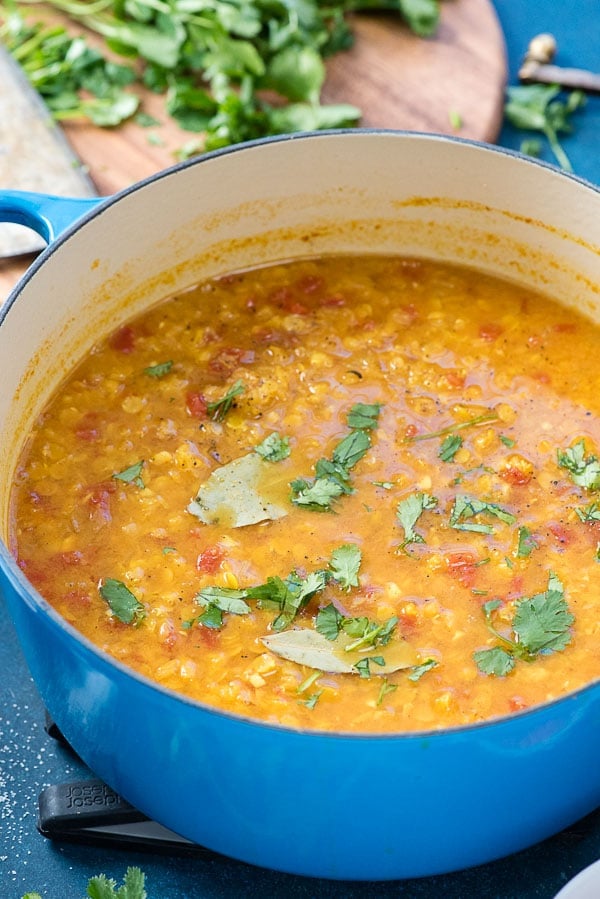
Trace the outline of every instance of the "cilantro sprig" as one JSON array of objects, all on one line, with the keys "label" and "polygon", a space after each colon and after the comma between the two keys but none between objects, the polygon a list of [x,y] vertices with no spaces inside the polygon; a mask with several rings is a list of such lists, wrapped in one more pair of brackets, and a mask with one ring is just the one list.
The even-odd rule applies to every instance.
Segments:
[{"label": "cilantro sprig", "polygon": [[[546,138],[558,164],[567,171],[572,171],[572,165],[560,141],[559,134],[572,132],[571,116],[585,105],[586,99],[582,91],[576,90],[567,94],[565,99],[561,99],[561,88],[557,85],[530,84],[508,87],[504,110],[506,119],[516,128],[542,133]],[[523,151],[532,150],[531,141],[522,147]]]},{"label": "cilantro sprig", "polygon": [[357,403],[352,406],[347,416],[347,423],[352,430],[336,445],[330,459],[319,459],[314,468],[315,478],[299,478],[291,482],[291,500],[294,504],[315,511],[332,511],[332,503],[344,494],[350,494],[354,492],[350,482],[350,470],[363,458],[371,446],[370,431],[376,428],[381,405]]},{"label": "cilantro sprig", "polygon": [[517,601],[509,635],[503,634],[496,627],[494,614],[502,605],[501,600],[495,599],[484,604],[483,611],[488,629],[499,640],[499,645],[474,653],[474,659],[480,671],[486,675],[505,676],[513,670],[518,660],[531,662],[541,654],[564,650],[571,640],[571,626],[574,620],[564,596],[564,586],[555,573],[550,572],[546,591]]},{"label": "cilantro sprig", "polygon": [[600,461],[594,453],[587,454],[583,438],[565,450],[557,449],[557,461],[559,466],[567,470],[574,484],[590,491],[600,490]]},{"label": "cilantro sprig", "polygon": [[250,614],[251,609],[249,602],[255,602],[259,608],[276,611],[276,616],[271,625],[273,630],[280,631],[289,626],[304,607],[332,581],[336,582],[341,589],[348,590],[359,585],[358,575],[361,559],[360,549],[355,544],[343,544],[332,552],[328,567],[316,570],[303,577],[294,570],[287,577],[271,576],[262,584],[239,589],[209,585],[203,588],[194,596],[194,601],[205,610],[198,616],[184,623],[184,628],[188,629],[195,624],[217,629],[223,626],[223,613],[242,615]]}]

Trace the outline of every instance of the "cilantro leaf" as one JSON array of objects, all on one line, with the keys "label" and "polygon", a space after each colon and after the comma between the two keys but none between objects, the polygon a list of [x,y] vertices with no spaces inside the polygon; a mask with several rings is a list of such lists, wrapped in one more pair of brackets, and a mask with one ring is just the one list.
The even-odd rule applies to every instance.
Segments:
[{"label": "cilantro leaf", "polygon": [[335,447],[332,456],[332,461],[347,470],[353,468],[363,457],[371,446],[371,441],[368,433],[362,430],[353,430]]},{"label": "cilantro leaf", "polygon": [[290,483],[292,491],[292,502],[297,505],[304,506],[311,510],[324,511],[331,511],[331,502],[346,492],[340,484],[327,478],[320,477],[311,483],[303,479],[297,479]]},{"label": "cilantro leaf", "polygon": [[359,586],[358,573],[362,558],[362,554],[360,548],[354,544],[343,544],[332,552],[330,563],[330,567],[333,577],[340,585],[344,589],[348,591],[353,587]]},{"label": "cilantro leaf", "polygon": [[591,491],[600,490],[600,462],[596,456],[592,454],[586,455],[585,441],[581,439],[565,450],[557,449],[557,461],[559,466],[566,469],[569,473],[573,482],[577,485]]},{"label": "cilantro leaf", "polygon": [[518,545],[516,554],[518,558],[525,558],[529,557],[533,550],[540,546],[533,536],[529,528],[523,526],[518,528]]},{"label": "cilantro leaf", "polygon": [[245,386],[241,380],[238,380],[223,397],[216,401],[207,403],[207,414],[215,421],[222,421],[233,406],[236,397],[245,392]]},{"label": "cilantro leaf", "polygon": [[428,672],[439,665],[438,661],[432,658],[428,658],[422,663],[414,667],[408,675],[408,680],[414,682],[418,681]]},{"label": "cilantro leaf", "polygon": [[413,494],[398,503],[396,513],[398,519],[404,530],[405,537],[399,549],[404,549],[407,545],[415,543],[425,543],[424,538],[414,530],[416,524],[420,517],[424,511],[434,509],[437,505],[437,499],[429,494],[422,492],[413,493]]},{"label": "cilantro leaf", "polygon": [[347,416],[348,423],[357,425],[335,446],[330,459],[319,459],[315,466],[315,479],[311,480],[300,478],[291,483],[291,501],[297,505],[302,505],[314,511],[331,511],[332,502],[344,494],[352,493],[353,489],[350,485],[350,471],[363,457],[371,446],[371,438],[368,432],[376,427],[380,408],[380,404],[354,404]]},{"label": "cilantro leaf", "polygon": [[348,426],[353,429],[371,430],[377,427],[379,414],[381,409],[381,403],[370,404],[358,403],[353,405],[347,417]]},{"label": "cilantro leaf", "polygon": [[248,591],[233,588],[214,586],[206,586],[199,591],[193,598],[196,603],[204,607],[213,606],[224,612],[240,615],[244,615],[250,613],[250,608],[244,600],[247,595]]},{"label": "cilantro leaf", "polygon": [[171,371],[174,362],[170,360],[165,362],[156,364],[145,368],[144,373],[150,377],[158,379],[163,377]]},{"label": "cilantro leaf", "polygon": [[123,623],[138,625],[146,615],[146,608],[127,587],[123,582],[112,578],[105,578],[99,587],[99,592],[101,596],[108,604],[114,615]]},{"label": "cilantro leaf", "polygon": [[450,526],[458,530],[487,534],[493,534],[493,526],[469,521],[473,517],[483,514],[491,515],[508,524],[512,524],[516,521],[515,516],[508,512],[498,505],[460,494],[455,498],[450,517]]},{"label": "cilantro leaf", "polygon": [[515,668],[515,659],[512,653],[500,647],[496,647],[475,652],[473,656],[478,668],[483,674],[501,677],[508,675]]},{"label": "cilantro leaf", "polygon": [[598,503],[594,502],[583,508],[576,508],[575,511],[580,520],[585,523],[592,523],[596,521],[600,521],[600,506]]},{"label": "cilantro leaf", "polygon": [[564,596],[564,589],[562,583],[555,573],[549,572],[547,590],[528,598],[522,598],[516,604],[512,624],[513,637],[502,635],[493,626],[493,614],[501,605],[500,600],[493,600],[486,603],[482,608],[489,630],[500,640],[502,645],[474,653],[475,662],[482,673],[500,676],[510,673],[518,659],[532,662],[538,654],[554,651],[563,651],[571,641],[570,628],[574,621],[574,617],[570,612]]},{"label": "cilantro leaf", "polygon": [[340,613],[332,603],[331,603],[319,610],[315,620],[315,627],[318,632],[331,641],[335,640],[339,635],[342,621],[344,616]]},{"label": "cilantro leaf", "polygon": [[140,460],[140,461],[119,472],[112,475],[114,479],[122,481],[126,483],[132,483],[142,489],[146,487],[141,476],[141,472],[145,463],[144,460]]},{"label": "cilantro leaf", "polygon": [[570,627],[574,621],[574,616],[570,613],[564,597],[564,588],[557,576],[550,572],[547,590],[528,599],[523,599],[518,602],[513,622],[513,629],[522,647],[532,654],[544,651],[563,651],[571,639]]},{"label": "cilantro leaf", "polygon": [[282,437],[279,433],[273,432],[266,437],[262,442],[255,447],[255,451],[265,460],[271,462],[277,462],[287,458],[290,454],[289,438],[286,436]]},{"label": "cilantro leaf", "polygon": [[453,461],[456,454],[463,444],[463,438],[459,435],[453,434],[449,434],[443,441],[438,452],[438,456],[442,462],[448,462]]}]

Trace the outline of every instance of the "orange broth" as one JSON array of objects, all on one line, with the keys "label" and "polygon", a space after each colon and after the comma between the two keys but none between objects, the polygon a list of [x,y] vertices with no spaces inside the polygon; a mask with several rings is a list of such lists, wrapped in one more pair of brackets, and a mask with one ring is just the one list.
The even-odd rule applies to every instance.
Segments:
[{"label": "orange broth", "polygon": [[[162,685],[221,709],[294,727],[366,732],[404,732],[472,723],[524,709],[580,687],[600,676],[598,597],[600,593],[600,475],[595,454],[600,444],[600,395],[593,375],[600,352],[600,329],[589,320],[526,288],[462,268],[401,257],[335,257],[297,261],[224,276],[167,299],[97,344],[59,389],[37,422],[14,477],[12,548],[25,574],[63,617],[107,653]],[[261,477],[250,487],[286,514],[239,527],[226,497],[206,524],[187,508],[214,471],[254,452],[269,435],[277,435],[290,452],[278,461],[260,460]],[[315,630],[323,610],[341,634],[329,642],[338,658],[352,661],[352,673],[333,673],[283,657],[262,638],[300,629]],[[290,612],[280,604],[287,577],[294,579],[293,598],[317,577],[318,588]],[[336,493],[327,506],[310,506],[321,459],[331,463],[317,486]],[[278,580],[279,595],[262,600],[248,590]],[[364,451],[351,465],[343,455],[349,438],[357,438]],[[390,673],[382,664],[400,648],[407,666]],[[135,609],[114,605],[106,585],[119,589]],[[222,598],[241,600],[247,610],[227,611]],[[358,638],[354,654],[344,647]]]}]

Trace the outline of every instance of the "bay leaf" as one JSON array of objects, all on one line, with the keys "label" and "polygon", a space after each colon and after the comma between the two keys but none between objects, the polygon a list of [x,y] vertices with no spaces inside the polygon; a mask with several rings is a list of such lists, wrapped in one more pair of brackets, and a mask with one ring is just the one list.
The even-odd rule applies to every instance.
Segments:
[{"label": "bay leaf", "polygon": [[187,510],[206,524],[218,524],[230,528],[242,527],[268,520],[276,520],[286,515],[289,510],[284,493],[287,489],[287,479],[277,471],[273,464],[262,459],[258,453],[252,452],[215,469],[200,488],[194,500],[188,505]]},{"label": "bay leaf", "polygon": [[355,663],[371,656],[383,656],[386,663],[382,666],[374,664],[370,667],[371,675],[386,675],[402,669],[414,667],[419,663],[418,653],[405,641],[396,639],[384,646],[375,647],[367,651],[354,651],[346,652],[344,648],[352,639],[342,633],[336,641],[331,641],[312,628],[295,628],[261,638],[264,645],[275,654],[287,660],[329,673],[348,674],[359,674]]}]

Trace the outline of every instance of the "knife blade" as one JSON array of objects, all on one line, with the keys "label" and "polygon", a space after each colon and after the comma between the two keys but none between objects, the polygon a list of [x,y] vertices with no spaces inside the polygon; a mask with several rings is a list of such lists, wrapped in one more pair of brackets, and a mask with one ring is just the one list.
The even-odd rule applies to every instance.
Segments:
[{"label": "knife blade", "polygon": [[[0,189],[17,189],[71,197],[94,197],[96,190],[83,165],[73,151],[60,128],[53,120],[42,100],[29,83],[24,73],[5,48],[0,45]],[[45,246],[43,240],[30,230],[18,225],[1,223],[0,228],[0,257],[8,257],[37,252]]]}]

